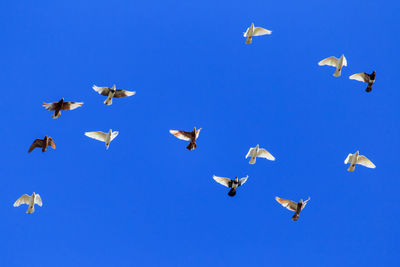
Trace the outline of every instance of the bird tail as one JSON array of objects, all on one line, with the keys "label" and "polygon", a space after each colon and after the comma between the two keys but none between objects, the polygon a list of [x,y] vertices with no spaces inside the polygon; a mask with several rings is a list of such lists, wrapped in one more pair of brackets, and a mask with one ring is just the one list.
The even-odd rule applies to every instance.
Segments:
[{"label": "bird tail", "polygon": [[30,206],[29,206],[26,212],[27,214],[31,214],[32,213],[35,211],[34,205]]},{"label": "bird tail", "polygon": [[341,75],[341,68],[337,68],[334,74],[332,75],[336,77],[342,76]]},{"label": "bird tail", "polygon": [[188,146],[187,147],[188,150],[194,150],[197,146],[198,145],[194,142],[190,142]]},{"label": "bird tail", "polygon": [[372,83],[369,83],[365,91],[367,92],[371,92],[372,88]]},{"label": "bird tail", "polygon": [[255,164],[256,160],[256,157],[252,157],[249,162],[249,164]]},{"label": "bird tail", "polygon": [[235,188],[231,188],[231,189],[228,193],[228,195],[232,197],[236,195],[236,189]]},{"label": "bird tail", "polygon": [[55,111],[55,112],[52,116],[53,119],[59,118],[61,115],[61,111]]},{"label": "bird tail", "polygon": [[353,172],[355,169],[355,164],[351,164],[348,169],[349,172]]},{"label": "bird tail", "polygon": [[295,221],[297,221],[299,218],[299,213],[297,212],[292,216],[292,220]]},{"label": "bird tail", "polygon": [[107,98],[104,102],[105,105],[111,105],[112,103],[112,97],[107,97]]},{"label": "bird tail", "polygon": [[248,36],[246,40],[246,44],[251,44],[252,42],[252,36]]}]

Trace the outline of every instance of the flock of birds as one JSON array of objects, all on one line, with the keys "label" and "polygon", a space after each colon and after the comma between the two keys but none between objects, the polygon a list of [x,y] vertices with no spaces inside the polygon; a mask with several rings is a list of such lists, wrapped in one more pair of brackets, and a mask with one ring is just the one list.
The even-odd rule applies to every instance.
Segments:
[{"label": "flock of birds", "polygon": [[[113,84],[113,87],[99,87],[95,85],[92,88],[101,95],[107,97],[103,104],[112,106],[113,98],[119,98],[133,96],[137,92],[118,89]],[[73,110],[83,105],[83,102],[66,102],[63,98],[57,102],[49,103],[43,103],[43,106],[50,111],[54,111],[51,118],[55,119],[61,117],[61,111]],[[187,149],[192,151],[197,147],[196,140],[198,139],[201,129],[194,127],[192,131],[174,130],[170,130],[170,133],[179,139],[189,142]],[[213,175],[213,178],[216,182],[226,187],[230,188],[228,195],[232,197],[236,195],[238,187],[242,186],[247,181],[248,176],[241,178],[236,177],[233,179]],[[352,173],[355,169],[356,164],[375,169],[375,165],[366,157],[360,154],[358,150],[353,154],[349,154],[343,163],[350,164],[348,171]],[[279,197],[275,197],[276,201],[288,209],[295,212],[291,220],[298,221],[300,212],[303,210],[310,198],[304,201],[302,199],[298,202],[285,199]],[[26,203],[28,206],[26,213],[33,213],[35,210],[35,204],[42,206],[42,200],[39,194],[34,193],[30,196],[24,193],[14,204],[14,208]],[[325,65],[337,68],[332,75],[340,78],[343,66],[347,66],[347,61],[344,55],[339,58],[332,56],[321,60],[318,65],[323,66]],[[101,131],[85,132],[86,136],[105,143],[106,149],[108,149],[111,142],[118,136],[119,132],[110,130],[106,133]],[[275,157],[265,149],[258,146],[250,148],[245,158],[250,158],[249,164],[255,164],[257,158],[264,158],[274,162]],[[247,29],[243,36],[246,37],[246,44],[251,44],[254,36],[270,35],[272,32],[261,27],[255,27],[253,22]],[[375,81],[375,70],[370,74],[363,72],[352,75],[348,78],[369,84],[368,85],[365,92],[370,92]],[[42,139],[36,139],[29,148],[28,153],[32,152],[36,148],[42,148],[42,152],[46,151],[48,146],[56,148],[54,140],[50,136],[46,136]]]}]

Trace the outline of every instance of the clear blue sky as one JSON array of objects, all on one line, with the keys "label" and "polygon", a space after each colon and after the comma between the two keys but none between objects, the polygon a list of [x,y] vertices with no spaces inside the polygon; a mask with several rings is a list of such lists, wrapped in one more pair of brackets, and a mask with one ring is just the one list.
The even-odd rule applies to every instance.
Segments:
[{"label": "clear blue sky", "polygon": [[[2,93],[0,112],[2,147],[0,158],[2,182],[0,188],[0,267],[128,266],[398,266],[400,209],[398,191],[400,186],[398,157],[399,143],[399,8],[399,1],[225,1],[104,1],[49,1],[5,0],[0,2],[1,55],[0,74]],[[119,88],[138,91],[134,97],[115,100],[113,106],[104,106],[104,98],[91,89],[91,85],[110,86],[115,82]],[[57,101],[63,97],[68,101],[84,101],[84,107],[64,113],[56,120],[41,106],[42,102]],[[297,223],[290,220],[292,214],[273,200],[276,195],[294,200],[312,198]],[[229,177],[249,175],[249,179],[234,198],[227,196],[227,189],[213,181],[212,174]],[[169,134],[169,129],[192,129],[193,125],[202,128],[196,151],[186,151],[186,143]],[[375,170],[359,167],[350,174],[343,162],[347,154],[358,149],[378,166]],[[32,216],[25,214],[26,207],[13,208],[12,204],[20,195],[34,191],[42,195],[43,203]],[[253,167],[244,158],[249,148],[257,144],[269,150],[278,160],[272,162],[260,159]],[[339,56],[344,53],[348,62],[340,78],[333,78],[334,68],[317,66],[318,61],[329,56]],[[84,132],[111,129],[121,132],[106,152],[104,144],[84,136]],[[252,45],[246,45],[242,34],[252,22],[273,31],[272,35],[255,38]],[[352,73],[376,70],[376,82],[371,93],[364,92],[366,84],[347,79]],[[57,150],[27,152],[32,140],[45,135],[53,136]]]}]

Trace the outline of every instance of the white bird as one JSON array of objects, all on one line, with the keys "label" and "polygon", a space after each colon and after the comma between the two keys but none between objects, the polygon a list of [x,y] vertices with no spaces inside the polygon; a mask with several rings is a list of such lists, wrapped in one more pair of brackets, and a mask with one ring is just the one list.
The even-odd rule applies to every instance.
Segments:
[{"label": "white bird", "polygon": [[325,65],[332,66],[336,68],[336,70],[333,75],[333,76],[337,77],[341,76],[341,71],[343,66],[347,66],[347,61],[344,55],[342,53],[342,55],[339,59],[333,56],[327,58],[322,60],[318,63],[319,66],[323,66]]},{"label": "white bird", "polygon": [[99,141],[105,142],[106,148],[107,150],[109,146],[111,141],[117,137],[119,133],[118,131],[114,131],[114,132],[110,129],[108,133],[100,132],[102,131],[85,132],[85,135],[91,138],[95,139]]},{"label": "white bird", "polygon": [[255,36],[269,35],[273,32],[261,27],[254,27],[254,23],[252,23],[250,27],[249,26],[243,36],[246,37],[247,37],[246,42],[246,44],[251,44],[252,42],[252,37]]},{"label": "white bird", "polygon": [[30,196],[26,194],[22,195],[13,205],[15,207],[17,207],[23,204],[27,204],[28,206],[26,213],[30,214],[34,212],[35,210],[34,205],[36,204],[42,207],[42,200],[39,194],[35,194],[35,192],[33,192],[32,196]]},{"label": "white bird", "polygon": [[267,159],[273,161],[275,160],[275,157],[271,155],[268,151],[262,148],[259,148],[259,147],[258,143],[257,146],[253,148],[252,149],[251,147],[246,156],[246,160],[249,157],[251,157],[249,164],[255,164],[256,162],[256,158],[258,157]]},{"label": "white bird", "polygon": [[114,98],[118,98],[131,96],[136,94],[136,92],[134,91],[130,91],[118,89],[116,89],[116,85],[114,84],[112,88],[106,87],[99,87],[95,85],[92,87],[95,91],[104,96],[107,96],[107,98],[104,102],[105,105],[111,105],[112,103],[112,99]]},{"label": "white bird", "polygon": [[357,150],[355,154],[351,154],[351,152],[347,157],[344,162],[346,164],[350,163],[350,165],[348,169],[349,172],[353,172],[355,169],[355,165],[357,164],[370,168],[376,168],[376,167],[369,159],[362,155],[359,155],[359,151]]}]

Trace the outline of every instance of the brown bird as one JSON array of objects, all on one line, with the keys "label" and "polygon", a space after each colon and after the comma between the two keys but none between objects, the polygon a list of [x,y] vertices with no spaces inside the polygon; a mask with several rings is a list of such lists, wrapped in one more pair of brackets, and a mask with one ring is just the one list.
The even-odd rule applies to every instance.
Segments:
[{"label": "brown bird", "polygon": [[276,201],[282,205],[283,206],[292,211],[295,211],[295,213],[292,218],[293,221],[297,221],[299,219],[299,215],[302,210],[310,199],[310,197],[305,201],[303,202],[302,198],[299,203],[297,203],[293,201],[284,199],[277,197],[275,197]]},{"label": "brown bird", "polygon": [[64,98],[63,97],[60,101],[51,103],[45,103],[44,101],[43,105],[46,109],[52,111],[54,110],[55,111],[53,115],[52,114],[52,118],[57,118],[61,116],[61,110],[72,110],[82,106],[83,104],[83,102],[64,102]]},{"label": "brown bird", "polygon": [[365,91],[367,92],[371,92],[372,90],[372,85],[374,84],[375,80],[376,72],[374,71],[370,74],[364,72],[360,73],[358,73],[354,74],[349,77],[349,79],[355,80],[363,82],[368,83],[368,85]]},{"label": "brown bird", "polygon": [[134,91],[130,91],[118,89],[116,89],[115,83],[112,88],[106,87],[99,87],[95,85],[92,87],[95,91],[104,96],[107,96],[107,98],[104,102],[105,105],[110,105],[112,104],[112,100],[113,98],[117,98],[128,97],[136,94],[136,92]]},{"label": "brown bird", "polygon": [[197,147],[196,140],[197,139],[202,128],[201,128],[197,130],[195,126],[194,129],[190,132],[183,131],[177,130],[170,130],[170,133],[181,140],[190,141],[189,145],[187,147],[188,150],[193,150]]},{"label": "brown bird", "polygon": [[37,139],[33,142],[28,151],[28,153],[32,152],[36,147],[38,147],[42,148],[42,152],[44,152],[47,150],[47,146],[51,146],[54,149],[56,149],[55,143],[53,139],[51,137],[45,136],[44,139]]}]

